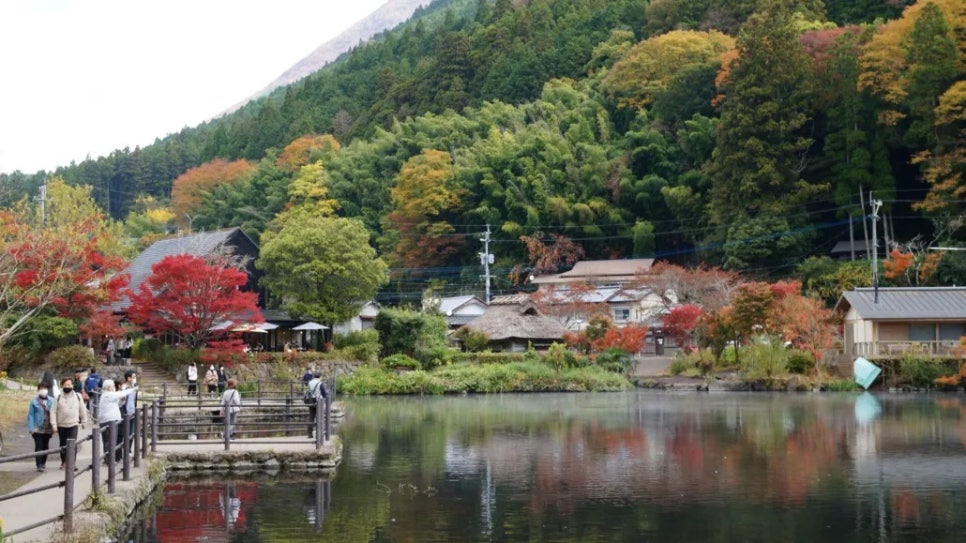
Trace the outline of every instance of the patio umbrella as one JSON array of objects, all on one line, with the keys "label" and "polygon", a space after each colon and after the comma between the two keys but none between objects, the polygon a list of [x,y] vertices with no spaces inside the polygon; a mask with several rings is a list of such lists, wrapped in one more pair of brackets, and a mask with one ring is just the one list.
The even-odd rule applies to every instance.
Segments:
[{"label": "patio umbrella", "polygon": [[328,327],[314,322],[307,322],[292,328],[294,330],[302,331],[323,330],[328,329]]},{"label": "patio umbrella", "polygon": [[253,333],[267,333],[267,330],[263,329],[259,325],[247,324],[243,324],[231,329],[232,332]]},{"label": "patio umbrella", "polygon": [[263,330],[266,331],[277,329],[279,325],[267,322],[266,322],[259,324],[258,327]]}]

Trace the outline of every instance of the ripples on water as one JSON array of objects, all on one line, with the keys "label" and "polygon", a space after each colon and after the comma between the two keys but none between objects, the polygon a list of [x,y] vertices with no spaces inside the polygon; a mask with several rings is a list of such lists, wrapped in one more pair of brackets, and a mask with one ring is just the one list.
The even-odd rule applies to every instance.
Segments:
[{"label": "ripples on water", "polygon": [[962,541],[966,523],[966,405],[960,396],[889,396],[762,394],[669,394],[637,391],[614,394],[503,395],[429,398],[348,398],[348,418],[337,430],[345,442],[344,459],[332,481],[313,479],[170,482],[129,538],[140,543],[178,541],[511,542],[745,542],[821,541],[825,542]]}]

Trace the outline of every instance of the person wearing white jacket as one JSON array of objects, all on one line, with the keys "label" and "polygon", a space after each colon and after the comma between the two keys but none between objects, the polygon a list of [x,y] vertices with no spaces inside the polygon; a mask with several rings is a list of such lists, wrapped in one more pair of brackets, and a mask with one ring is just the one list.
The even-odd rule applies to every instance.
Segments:
[{"label": "person wearing white jacket", "polygon": [[[106,459],[111,447],[110,442],[109,426],[113,422],[120,422],[122,418],[120,408],[121,402],[136,391],[137,387],[133,386],[122,391],[117,391],[113,379],[107,379],[103,383],[98,405],[97,420],[99,424]],[[123,441],[122,428],[118,424],[118,433],[114,444],[119,444]],[[115,453],[115,459],[120,461],[122,452],[119,448]]]}]

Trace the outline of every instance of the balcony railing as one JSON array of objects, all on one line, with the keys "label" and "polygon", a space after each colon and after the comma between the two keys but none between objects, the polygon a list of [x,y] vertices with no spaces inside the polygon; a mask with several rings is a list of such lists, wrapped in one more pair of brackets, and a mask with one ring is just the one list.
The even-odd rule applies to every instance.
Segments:
[{"label": "balcony railing", "polygon": [[919,355],[924,356],[947,357],[961,356],[963,350],[959,341],[879,341],[875,342],[854,342],[852,355],[857,356],[880,358],[896,357],[906,355]]}]

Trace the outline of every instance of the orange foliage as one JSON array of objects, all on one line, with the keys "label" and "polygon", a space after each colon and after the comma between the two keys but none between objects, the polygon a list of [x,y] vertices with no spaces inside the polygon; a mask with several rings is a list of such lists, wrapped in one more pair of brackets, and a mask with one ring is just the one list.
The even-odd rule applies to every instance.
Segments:
[{"label": "orange foliage", "polygon": [[928,281],[936,271],[943,255],[940,251],[926,254],[909,252],[905,252],[895,249],[890,252],[889,257],[883,264],[885,278],[905,286],[919,285]]},{"label": "orange foliage", "polygon": [[190,215],[198,206],[205,191],[209,191],[218,185],[234,183],[253,170],[255,166],[244,160],[239,160],[231,162],[221,159],[216,159],[210,162],[198,166],[187,171],[174,180],[172,188],[172,210],[176,215],[175,220],[184,227],[190,222],[186,214]]},{"label": "orange foliage", "polygon": [[313,152],[321,150],[338,151],[340,148],[340,143],[331,135],[325,134],[323,135],[308,135],[298,138],[287,145],[280,154],[277,160],[276,165],[280,168],[291,172],[295,172],[300,168],[312,162],[312,158]]},{"label": "orange foliage", "polygon": [[644,345],[644,340],[648,331],[646,327],[639,325],[630,325],[620,328],[617,327],[608,329],[603,337],[597,339],[590,342],[591,347],[596,351],[603,352],[613,348],[619,349],[629,354],[634,354],[640,352]]}]

